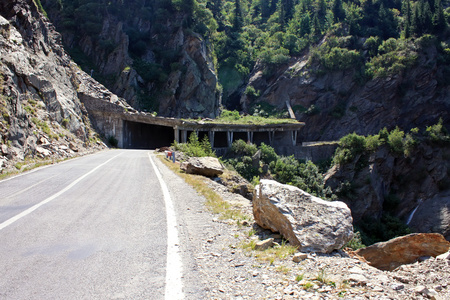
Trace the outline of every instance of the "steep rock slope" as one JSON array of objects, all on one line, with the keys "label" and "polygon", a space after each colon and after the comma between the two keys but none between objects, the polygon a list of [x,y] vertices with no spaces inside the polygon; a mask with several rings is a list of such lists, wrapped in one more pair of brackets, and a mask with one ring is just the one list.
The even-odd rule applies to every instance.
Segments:
[{"label": "steep rock slope", "polygon": [[[174,117],[214,117],[218,115],[220,102],[220,94],[217,88],[218,82],[210,46],[202,36],[190,30],[186,30],[182,23],[186,22],[186,16],[175,8],[171,2],[148,1],[144,3],[137,1],[113,1],[104,6],[101,1],[93,0],[78,4],[71,1],[63,1],[43,0],[42,4],[46,9],[50,18],[62,35],[64,44],[76,62],[80,64],[84,70],[103,83],[113,92],[127,100],[130,105],[139,110],[155,111],[160,115]],[[91,25],[85,26],[85,21]]]},{"label": "steep rock slope", "polygon": [[[338,191],[339,199],[347,203],[351,209],[355,223],[363,227],[374,226],[380,220],[386,224],[393,220],[388,219],[393,216],[398,218],[405,224],[409,225],[414,232],[435,232],[443,234],[450,241],[450,147],[428,141],[421,143],[407,156],[389,151],[389,146],[383,146],[375,152],[369,155],[365,154],[359,155],[350,162],[342,165],[336,165],[326,173],[326,185]],[[388,232],[379,232],[381,237]]]},{"label": "steep rock slope", "polygon": [[288,63],[269,75],[265,75],[260,67],[256,67],[250,78],[247,88],[251,87],[260,94],[259,98],[243,93],[241,99],[241,106],[247,110],[259,103],[266,102],[282,110],[286,110],[286,101],[293,107],[299,120],[307,123],[302,132],[302,139],[307,141],[326,140],[337,140],[346,134],[354,132],[364,135],[374,134],[384,127],[391,129],[397,126],[405,130],[416,127],[423,128],[437,123],[439,118],[443,118],[445,126],[450,124],[450,117],[448,113],[450,109],[450,86],[447,79],[447,65],[439,63],[438,54],[435,46],[428,45],[417,50],[418,57],[414,66],[397,74],[365,80],[354,69],[340,70],[324,70],[323,66],[317,63],[311,63],[310,52],[297,59],[293,59]]},{"label": "steep rock slope", "polygon": [[0,168],[8,168],[20,161],[37,158],[62,158],[75,155],[75,152],[81,152],[105,147],[91,126],[86,110],[79,98],[88,94],[107,100],[113,99],[114,95],[81,71],[65,52],[62,45],[60,36],[38,10],[33,0],[13,0],[0,2],[0,131],[1,135]]}]

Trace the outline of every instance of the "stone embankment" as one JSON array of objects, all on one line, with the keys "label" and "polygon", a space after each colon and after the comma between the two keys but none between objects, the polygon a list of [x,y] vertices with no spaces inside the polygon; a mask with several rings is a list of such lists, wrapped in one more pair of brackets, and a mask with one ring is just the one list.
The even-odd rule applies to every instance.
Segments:
[{"label": "stone embankment", "polygon": [[[207,235],[203,238],[195,258],[202,275],[200,279],[204,285],[208,299],[450,299],[450,253],[448,252],[435,258],[436,253],[422,252],[413,260],[390,271],[381,270],[372,266],[363,257],[352,251],[339,249],[334,250],[329,253],[319,253],[315,251],[296,252],[292,250],[279,233],[264,229],[258,225],[253,215],[253,203],[249,199],[232,192],[232,184],[224,186],[225,179],[217,180],[205,178],[205,183],[234,207],[238,207],[248,218],[236,221],[222,219],[216,215],[208,215],[212,220]],[[432,250],[443,244],[439,252],[449,251],[449,243],[441,238],[429,239],[422,245]],[[276,204],[288,193],[284,191],[277,196],[273,193],[270,198]],[[289,206],[278,206],[279,210],[289,213]],[[415,235],[409,239],[423,241],[421,235],[418,240]],[[417,248],[412,241],[409,248]],[[385,251],[386,247],[379,252],[379,257]],[[316,231],[309,234],[316,235],[321,233]],[[411,249],[402,249],[406,253]],[[263,185],[270,182],[262,181]],[[322,221],[327,221],[325,216]],[[394,245],[398,242],[394,240]],[[257,190],[253,193],[258,194]]]},{"label": "stone embankment", "polygon": [[32,161],[61,159],[105,148],[91,125],[88,113],[81,98],[91,96],[107,101],[118,98],[79,69],[65,52],[59,35],[48,21],[39,11],[32,0],[0,1],[0,153],[0,171],[17,168]]},{"label": "stone embankment", "polygon": [[[443,255],[439,258],[423,257],[421,261],[401,266],[392,271],[384,271],[371,266],[349,252],[336,250],[328,254],[311,252],[299,255],[290,254],[283,258],[282,252],[283,242],[280,235],[259,227],[253,218],[251,201],[239,195],[229,192],[228,188],[210,179],[205,179],[207,184],[229,202],[239,206],[247,213],[250,219],[237,226],[235,222],[221,219],[214,215],[211,230],[214,234],[206,236],[196,260],[203,275],[202,279],[207,288],[208,299],[379,299],[450,299],[450,254]],[[254,242],[272,238],[274,242],[273,246],[266,250],[251,250],[248,245]]]}]

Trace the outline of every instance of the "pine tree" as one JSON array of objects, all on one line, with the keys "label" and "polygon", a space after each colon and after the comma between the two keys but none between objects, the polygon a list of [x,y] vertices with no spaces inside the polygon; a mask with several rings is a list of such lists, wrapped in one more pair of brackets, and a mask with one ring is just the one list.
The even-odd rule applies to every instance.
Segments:
[{"label": "pine tree", "polygon": [[393,14],[391,10],[385,7],[383,3],[381,3],[379,10],[379,28],[381,29],[383,36],[384,39],[387,39],[391,37],[396,37],[397,35],[397,28],[396,30],[397,25]]},{"label": "pine tree", "polygon": [[311,33],[311,22],[309,13],[306,13],[303,17],[300,24],[300,36],[303,37]]},{"label": "pine tree", "polygon": [[421,34],[421,27],[420,14],[419,3],[417,2],[414,6],[411,22],[411,31],[414,35],[418,35]]},{"label": "pine tree", "polygon": [[196,5],[195,0],[183,0],[182,3],[181,7],[183,11],[186,15],[185,23],[186,27],[191,27],[193,23],[193,18],[195,3]]},{"label": "pine tree", "polygon": [[222,11],[223,9],[223,1],[221,0],[215,0],[211,1],[208,1],[207,4],[207,8],[213,13],[214,19],[215,19],[217,23],[219,28],[217,29],[220,31],[222,31],[224,27],[224,16]]},{"label": "pine tree", "polygon": [[294,11],[294,5],[293,0],[281,0],[281,5],[283,6],[284,14],[284,22],[286,22],[286,23],[292,18]]},{"label": "pine tree", "polygon": [[319,20],[319,16],[317,12],[316,12],[312,20],[312,34],[315,36],[320,35],[322,30],[320,21]]},{"label": "pine tree", "polygon": [[411,11],[411,5],[410,0],[404,0],[402,4],[402,12],[404,16],[404,20],[403,33],[404,38],[409,38],[411,34],[411,24],[412,20]]},{"label": "pine tree", "polygon": [[422,18],[423,26],[423,33],[428,33],[432,32],[433,27],[432,18],[432,14],[430,6],[428,1],[425,1],[424,5],[423,6],[423,14]]},{"label": "pine tree", "polygon": [[242,29],[243,23],[243,19],[241,7],[240,2],[240,0],[235,0],[235,9],[234,13],[235,13],[234,17],[233,26],[234,31],[239,31]]},{"label": "pine tree", "polygon": [[444,32],[444,31],[446,27],[446,22],[441,1],[442,0],[435,0],[434,7],[434,13],[432,19],[433,28],[433,32],[437,34]]},{"label": "pine tree", "polygon": [[260,1],[261,9],[261,17],[264,19],[268,19],[270,17],[271,13],[270,0],[262,0]]},{"label": "pine tree", "polygon": [[332,6],[332,10],[334,17],[334,21],[337,22],[341,21],[345,19],[345,12],[342,5],[342,1],[340,0],[334,0]]}]

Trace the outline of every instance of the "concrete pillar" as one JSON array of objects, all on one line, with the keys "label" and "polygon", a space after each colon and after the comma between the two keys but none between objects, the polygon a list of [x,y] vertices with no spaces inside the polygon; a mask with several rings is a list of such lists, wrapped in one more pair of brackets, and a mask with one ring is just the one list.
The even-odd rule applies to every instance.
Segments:
[{"label": "concrete pillar", "polygon": [[181,134],[182,134],[181,138],[181,142],[183,143],[187,143],[187,130],[181,130]]},{"label": "concrete pillar", "polygon": [[180,141],[180,132],[177,125],[176,127],[175,125],[174,130],[174,138],[177,143],[181,142]]},{"label": "concrete pillar", "polygon": [[247,131],[247,141],[251,143],[252,145],[253,143],[253,132],[249,131],[248,133]]},{"label": "concrete pillar", "polygon": [[214,131],[210,131],[208,132],[208,136],[211,146],[211,148],[214,148],[214,143],[215,133]]},{"label": "concrete pillar", "polygon": [[290,132],[292,133],[291,134],[293,146],[295,146],[297,142],[297,133],[299,133],[295,130]]},{"label": "concrete pillar", "polygon": [[273,145],[274,137],[274,135],[275,131],[270,131],[268,132],[269,138],[269,142],[271,146]]},{"label": "concrete pillar", "polygon": [[233,133],[232,131],[228,131],[227,134],[227,144],[229,148],[231,147],[233,140]]}]

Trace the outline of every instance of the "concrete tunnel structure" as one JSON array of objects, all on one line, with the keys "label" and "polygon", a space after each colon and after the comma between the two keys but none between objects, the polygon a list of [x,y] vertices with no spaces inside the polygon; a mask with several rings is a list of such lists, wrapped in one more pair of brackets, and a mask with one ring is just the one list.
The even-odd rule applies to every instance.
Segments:
[{"label": "concrete tunnel structure", "polygon": [[132,117],[133,120],[124,119],[122,129],[122,141],[116,136],[119,142],[119,147],[131,149],[153,149],[165,146],[169,146],[175,141],[183,143],[187,142],[191,133],[196,132],[200,140],[207,136],[213,149],[229,148],[233,142],[239,139],[252,143],[259,144],[263,142],[275,146],[293,146],[297,145],[298,131],[305,123],[293,123],[261,125],[243,124],[228,124],[205,122],[200,121],[196,122],[170,118],[155,117],[151,115],[143,116],[139,118]]},{"label": "concrete tunnel structure", "polygon": [[174,141],[181,142],[186,142],[191,132],[196,132],[200,139],[207,135],[212,147],[217,150],[231,147],[232,142],[241,139],[251,143],[259,144],[263,142],[272,146],[281,153],[294,153],[294,148],[301,142],[297,140],[298,132],[305,124],[302,122],[260,125],[250,124],[232,124],[216,123],[209,121],[195,121],[172,118],[158,117],[151,114],[128,109],[113,101],[105,101],[98,98],[85,96],[82,101],[89,113],[91,121],[95,128],[107,138],[114,137],[118,142],[118,148],[135,149],[154,149],[171,145]]}]

